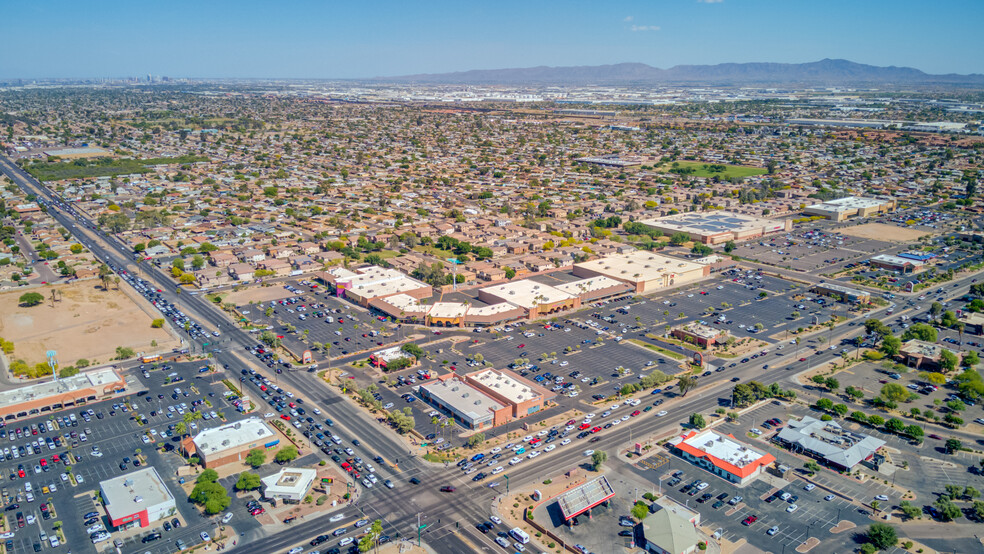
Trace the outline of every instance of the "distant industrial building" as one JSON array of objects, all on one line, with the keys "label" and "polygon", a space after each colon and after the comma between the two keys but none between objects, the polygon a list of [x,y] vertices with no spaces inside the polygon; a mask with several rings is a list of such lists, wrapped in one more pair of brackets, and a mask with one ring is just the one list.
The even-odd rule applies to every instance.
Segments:
[{"label": "distant industrial building", "polygon": [[144,529],[153,523],[176,514],[175,498],[152,465],[99,483],[100,495],[112,526],[119,529],[125,529],[137,526]]},{"label": "distant industrial building", "polygon": [[724,435],[712,430],[691,431],[685,435],[673,438],[669,442],[671,451],[686,460],[726,480],[740,484],[745,484],[756,478],[763,469],[776,460],[772,455],[752,448],[740,442],[732,435]]},{"label": "distant industrial building", "polygon": [[616,154],[610,155],[576,158],[577,162],[608,167],[623,168],[641,165],[646,163],[646,159],[641,157],[623,157]]},{"label": "distant industrial building", "polygon": [[860,462],[872,459],[876,451],[884,445],[885,441],[860,433],[845,430],[837,423],[833,421],[825,422],[805,415],[799,420],[791,419],[783,429],[775,436],[775,440],[794,452],[807,455],[827,466],[842,471],[849,471]]},{"label": "distant industrial building", "polygon": [[78,148],[70,148],[52,149],[44,150],[45,155],[51,157],[56,157],[69,160],[73,159],[94,158],[111,156],[111,152],[102,148],[94,147],[82,147]]},{"label": "distant industrial building", "polygon": [[842,221],[854,217],[865,217],[870,215],[895,211],[897,204],[894,199],[882,199],[851,196],[808,206],[804,211],[807,215],[824,217],[833,221]]},{"label": "distant industrial building", "polygon": [[738,241],[756,238],[774,233],[792,230],[792,220],[771,220],[725,211],[713,211],[709,212],[692,212],[639,221],[643,225],[668,235],[683,233],[688,234],[691,240],[705,244],[718,244],[733,240]]},{"label": "distant industrial building", "polygon": [[602,276],[630,285],[632,292],[639,294],[648,293],[668,287],[696,281],[710,275],[709,266],[677,258],[670,257],[647,251],[636,250],[623,254],[613,255],[598,259],[575,264],[572,271],[574,275],[586,278]]},{"label": "distant industrial building", "polygon": [[201,431],[196,436],[187,438],[182,442],[182,447],[189,456],[198,456],[202,467],[213,468],[230,463],[244,460],[249,451],[256,448],[268,449],[278,445],[280,441],[277,434],[260,418],[252,417],[250,418]]},{"label": "distant industrial building", "polygon": [[821,283],[813,286],[811,289],[814,293],[825,296],[838,298],[842,301],[849,303],[868,303],[870,300],[870,293],[864,291],[830,283]]},{"label": "distant industrial building", "polygon": [[30,417],[77,405],[81,403],[95,401],[126,391],[126,382],[111,368],[102,368],[68,377],[0,392],[0,413],[4,421],[8,421]]},{"label": "distant industrial building", "polygon": [[460,376],[453,373],[439,376],[420,385],[417,390],[422,399],[440,410],[465,427],[471,429],[482,429],[500,425],[539,412],[554,395],[547,390],[507,370],[486,369]]}]

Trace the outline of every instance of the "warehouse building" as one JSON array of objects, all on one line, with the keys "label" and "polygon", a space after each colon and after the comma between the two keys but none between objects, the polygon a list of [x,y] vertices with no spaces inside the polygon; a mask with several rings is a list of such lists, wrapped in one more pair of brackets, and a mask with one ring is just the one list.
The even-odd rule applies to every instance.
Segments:
[{"label": "warehouse building", "polygon": [[252,417],[247,419],[204,430],[193,437],[187,438],[183,441],[182,446],[188,456],[198,456],[203,467],[212,468],[243,460],[250,450],[257,448],[267,449],[277,446],[280,442],[278,435],[260,418]]},{"label": "warehouse building", "polygon": [[145,528],[162,519],[176,515],[176,506],[175,499],[154,467],[150,466],[100,482],[100,494],[109,519],[113,527],[120,529],[127,529],[137,526]]},{"label": "warehouse building", "polygon": [[824,202],[807,207],[804,212],[808,215],[823,217],[833,221],[842,221],[854,217],[865,217],[869,215],[890,212],[895,210],[898,204],[892,199],[881,199],[852,196]]},{"label": "warehouse building", "polygon": [[111,368],[102,368],[68,377],[0,392],[0,416],[6,421],[30,417],[81,404],[104,399],[113,395],[125,392],[127,383]]},{"label": "warehouse building", "polygon": [[713,211],[709,212],[694,212],[677,214],[638,222],[652,229],[661,231],[666,235],[681,233],[688,234],[691,240],[705,244],[720,244],[731,240],[738,241],[751,239],[774,233],[792,230],[792,220],[771,220],[725,211]]},{"label": "warehouse building", "polygon": [[603,276],[629,285],[633,293],[642,294],[699,280],[710,275],[710,266],[645,251],[637,250],[585,262],[575,264],[572,271],[574,275],[585,278]]},{"label": "warehouse building", "polygon": [[693,464],[729,481],[743,485],[755,479],[765,467],[774,462],[775,458],[770,454],[761,452],[740,442],[732,435],[723,435],[711,430],[691,431],[685,435],[669,440],[671,451]]}]

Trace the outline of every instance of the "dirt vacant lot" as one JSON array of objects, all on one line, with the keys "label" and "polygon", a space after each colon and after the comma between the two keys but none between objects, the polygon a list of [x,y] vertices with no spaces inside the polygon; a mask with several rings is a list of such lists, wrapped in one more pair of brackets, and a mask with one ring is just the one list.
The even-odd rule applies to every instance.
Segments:
[{"label": "dirt vacant lot", "polygon": [[838,230],[842,234],[864,238],[884,241],[901,242],[907,242],[916,241],[920,236],[924,236],[928,234],[933,234],[923,230],[904,228],[893,225],[878,223],[869,223],[856,226],[843,228]]},{"label": "dirt vacant lot", "polygon": [[288,291],[281,286],[272,286],[268,287],[254,287],[230,293],[223,298],[223,302],[230,302],[239,305],[244,305],[251,301],[260,302],[265,302],[274,301],[293,296],[295,295]]},{"label": "dirt vacant lot", "polygon": [[[110,285],[110,291],[104,291],[98,281],[92,280],[33,290],[45,295],[46,301],[41,305],[27,308],[19,306],[19,297],[26,291],[18,290],[0,294],[0,336],[15,343],[15,351],[12,358],[24,359],[30,365],[46,361],[46,350],[57,350],[60,366],[74,365],[80,357],[91,361],[107,362],[113,357],[117,346],[129,347],[140,353],[175,347],[178,343],[163,329],[151,328],[152,319],[122,292]],[[51,289],[61,294],[52,307]],[[153,340],[157,341],[157,348],[150,345]]]}]

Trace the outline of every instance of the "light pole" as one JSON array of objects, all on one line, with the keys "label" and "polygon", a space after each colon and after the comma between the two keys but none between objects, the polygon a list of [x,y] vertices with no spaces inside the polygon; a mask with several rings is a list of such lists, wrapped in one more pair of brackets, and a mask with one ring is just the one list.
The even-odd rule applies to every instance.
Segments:
[{"label": "light pole", "polygon": [[664,478],[660,476],[659,481],[659,496],[662,496],[662,482]]}]

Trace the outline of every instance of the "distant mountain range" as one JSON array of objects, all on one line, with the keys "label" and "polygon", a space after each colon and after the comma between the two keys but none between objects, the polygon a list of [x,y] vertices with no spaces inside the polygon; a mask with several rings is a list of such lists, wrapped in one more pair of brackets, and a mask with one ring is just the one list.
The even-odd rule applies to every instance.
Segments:
[{"label": "distant mountain range", "polygon": [[824,59],[819,61],[799,64],[769,63],[729,63],[713,65],[679,65],[665,70],[640,63],[623,63],[611,65],[590,66],[513,68],[509,69],[475,70],[438,74],[423,74],[392,77],[378,77],[374,81],[444,84],[503,84],[518,85],[527,84],[550,85],[648,85],[668,84],[691,85],[782,85],[795,84],[835,86],[872,84],[877,85],[984,85],[984,75],[978,74],[963,75],[957,74],[934,75],[909,67],[882,67],[862,64],[840,59]]}]

